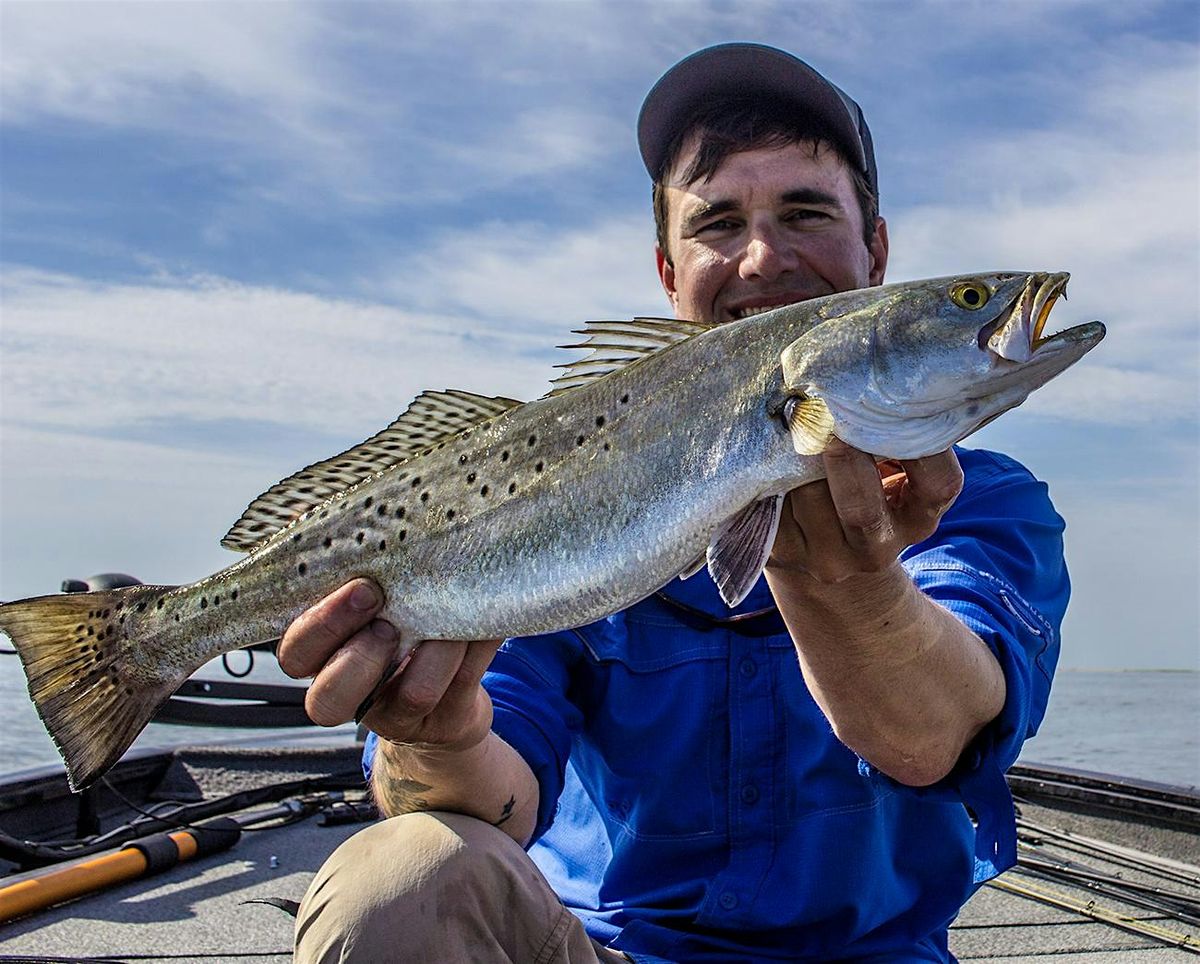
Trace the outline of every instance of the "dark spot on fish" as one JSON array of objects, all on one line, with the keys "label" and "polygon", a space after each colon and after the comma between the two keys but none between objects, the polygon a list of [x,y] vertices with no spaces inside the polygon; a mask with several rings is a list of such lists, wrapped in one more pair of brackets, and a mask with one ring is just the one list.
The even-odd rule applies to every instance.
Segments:
[{"label": "dark spot on fish", "polygon": [[136,607],[138,612],[143,612],[146,607],[146,602],[139,602]]},{"label": "dark spot on fish", "polygon": [[89,626],[87,630],[88,637],[89,636],[95,636],[95,629]]},{"label": "dark spot on fish", "polygon": [[418,487],[421,481],[420,477],[418,476],[413,478],[411,485],[414,488]]},{"label": "dark spot on fish", "polygon": [[82,632],[85,628],[85,624],[81,624],[76,627],[76,632]]},{"label": "dark spot on fish", "polygon": [[365,533],[360,531],[356,535],[356,542],[361,545],[363,542],[365,537]]},{"label": "dark spot on fish", "polygon": [[397,451],[401,446],[397,443],[385,443],[383,447],[388,451]]},{"label": "dark spot on fish", "polygon": [[386,550],[386,540],[380,540],[378,547],[380,551]]},{"label": "dark spot on fish", "polygon": [[400,541],[404,541],[406,537],[406,530],[401,530],[398,537]]},{"label": "dark spot on fish", "polygon": [[465,454],[461,454],[459,458],[459,464],[465,464],[468,460],[468,456]]},{"label": "dark spot on fish", "polygon": [[296,543],[300,542],[302,538],[302,534],[296,533],[298,534],[293,535],[292,540],[295,544]]},{"label": "dark spot on fish", "polygon": [[[123,624],[125,619],[125,615],[122,615],[118,617],[118,622],[119,624]],[[158,608],[161,608],[161,604],[160,602],[160,607]]]},{"label": "dark spot on fish", "polygon": [[543,461],[538,461],[535,466],[535,471],[539,473],[543,471],[544,465]]},{"label": "dark spot on fish", "polygon": [[501,461],[505,462],[509,459],[510,455],[508,450],[504,450],[501,455]]},{"label": "dark spot on fish", "polygon": [[509,494],[515,493],[517,487],[515,482],[509,484],[508,490]]},{"label": "dark spot on fish", "polygon": [[382,517],[388,514],[387,504],[380,504],[377,510],[377,514]]},{"label": "dark spot on fish", "polygon": [[468,484],[473,484],[477,478],[476,473],[472,472],[467,475],[466,480]]},{"label": "dark spot on fish", "polygon": [[603,445],[603,450],[606,451],[610,451],[611,447],[610,443],[606,442]]},{"label": "dark spot on fish", "polygon": [[239,590],[235,588],[231,594],[231,599],[236,601],[239,595]]},{"label": "dark spot on fish", "polygon": [[307,564],[302,562],[298,564],[297,570],[300,575],[305,575],[307,571]]},{"label": "dark spot on fish", "polygon": [[605,417],[602,415],[598,415],[595,420],[596,427],[603,427],[605,423]]},{"label": "dark spot on fish", "polygon": [[368,509],[372,506],[373,502],[373,497],[367,497],[363,503],[363,508]]},{"label": "dark spot on fish", "polygon": [[331,537],[326,537],[323,542],[324,547],[328,549],[332,546],[332,541]]},{"label": "dark spot on fish", "polygon": [[454,520],[456,513],[454,509],[448,509],[446,514],[447,520]]},{"label": "dark spot on fish", "polygon": [[216,606],[220,604],[221,598],[218,594],[213,599],[213,605]]},{"label": "dark spot on fish", "polygon": [[396,509],[395,516],[398,519],[404,519],[406,512],[405,508],[402,506]]},{"label": "dark spot on fish", "polygon": [[180,622],[180,616],[179,614],[175,614],[174,619],[175,622]]},{"label": "dark spot on fish", "polygon": [[436,448],[439,450],[445,447],[446,442],[442,442],[438,444]]},{"label": "dark spot on fish", "polygon": [[480,495],[486,497],[489,492],[489,486],[485,485],[480,488]]},{"label": "dark spot on fish", "polygon": [[536,435],[531,435],[528,439],[528,445],[532,447],[536,444]]},{"label": "dark spot on fish", "polygon": [[629,401],[629,394],[625,394],[621,397],[620,402],[622,404],[627,404]]},{"label": "dark spot on fish", "polygon": [[156,607],[160,611],[164,606],[164,600],[160,598],[157,602]]},{"label": "dark spot on fish", "polygon": [[127,687],[125,691],[127,697],[131,697],[134,695],[134,691],[132,687]]},{"label": "dark spot on fish", "polygon": [[329,514],[328,510],[323,510],[318,517],[321,519],[326,519]]},{"label": "dark spot on fish", "polygon": [[103,640],[105,636],[105,631],[101,630],[96,636],[96,640]]},{"label": "dark spot on fish", "polygon": [[103,618],[108,618],[111,612],[111,610],[106,608],[103,612]]},{"label": "dark spot on fish", "polygon": [[429,495],[428,491],[421,493],[420,499],[423,503],[428,501]]},{"label": "dark spot on fish", "polygon": [[256,522],[249,525],[249,528],[253,531],[262,531],[266,526],[266,524],[261,522]]},{"label": "dark spot on fish", "polygon": [[968,416],[973,416],[977,414],[979,410],[979,406],[977,403],[973,403],[965,409],[965,414]]},{"label": "dark spot on fish", "polygon": [[200,608],[204,609],[207,608],[208,602],[206,597],[202,597],[200,604]]},{"label": "dark spot on fish", "polygon": [[577,446],[581,446],[584,444],[585,438],[583,435],[579,435],[576,440]]}]

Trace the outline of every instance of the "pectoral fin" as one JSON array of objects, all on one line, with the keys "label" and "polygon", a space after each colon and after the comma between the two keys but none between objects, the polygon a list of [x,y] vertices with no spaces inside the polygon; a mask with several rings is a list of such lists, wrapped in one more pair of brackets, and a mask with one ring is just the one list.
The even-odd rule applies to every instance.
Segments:
[{"label": "pectoral fin", "polygon": [[834,419],[827,405],[822,399],[815,397],[806,397],[789,400],[785,409],[786,420],[796,452],[801,455],[820,455],[834,435]]},{"label": "pectoral fin", "polygon": [[778,527],[784,496],[779,495],[757,500],[733,517],[715,534],[707,552],[708,568],[724,602],[732,609],[743,601],[759,578],[770,554]]}]

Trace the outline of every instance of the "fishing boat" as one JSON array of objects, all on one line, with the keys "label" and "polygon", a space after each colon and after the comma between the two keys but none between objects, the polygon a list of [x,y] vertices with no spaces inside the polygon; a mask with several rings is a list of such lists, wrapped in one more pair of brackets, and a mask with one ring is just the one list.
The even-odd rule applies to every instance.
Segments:
[{"label": "fishing boat", "polygon": [[[342,841],[378,816],[366,792],[360,765],[362,731],[321,732],[304,714],[302,686],[193,678],[160,710],[159,723],[271,728],[271,738],[132,749],[101,781],[79,794],[70,793],[62,766],[41,766],[0,777],[0,962],[270,961],[290,958],[294,910],[317,868]],[[1008,780],[1018,807],[1019,864],[973,896],[951,929],[951,949],[960,961],[1160,962],[1189,960],[1200,953],[1200,791],[1069,768],[1023,764],[1012,767]],[[407,961],[399,943],[396,961]]]}]

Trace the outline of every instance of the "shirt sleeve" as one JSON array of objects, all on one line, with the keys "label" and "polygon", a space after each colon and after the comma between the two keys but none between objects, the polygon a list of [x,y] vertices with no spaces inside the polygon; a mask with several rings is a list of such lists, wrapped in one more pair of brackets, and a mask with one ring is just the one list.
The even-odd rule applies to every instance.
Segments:
[{"label": "shirt sleeve", "polygon": [[980,463],[932,538],[907,550],[900,559],[920,590],[954,614],[983,640],[1000,664],[1006,683],[1005,707],[975,742],[967,757],[991,754],[1002,771],[1016,761],[1024,741],[1035,734],[1045,714],[1059,651],[1059,632],[1069,596],[1069,581],[1063,553],[1064,522],[1052,506],[1046,486],[1016,462],[993,452],[970,452]]},{"label": "shirt sleeve", "polygon": [[582,656],[583,642],[579,631],[565,631],[548,635],[509,639],[501,647],[482,681],[492,700],[494,709],[493,731],[518,752],[531,768],[539,783],[539,801],[537,821],[530,844],[540,838],[551,825],[564,784],[566,767],[574,734],[580,729],[583,714],[568,698],[571,668]]},{"label": "shirt sleeve", "polygon": [[900,558],[919,590],[951,612],[982,639],[999,662],[1007,686],[1004,707],[965,750],[951,774],[928,788],[899,785],[860,759],[861,774],[891,783],[898,791],[932,799],[961,801],[974,816],[976,825],[975,882],[991,879],[1016,862],[1016,843],[1012,801],[1003,773],[1016,761],[1024,741],[1035,734],[1045,714],[1059,651],[1059,633],[1070,589],[1063,551],[1064,521],[1053,508],[1046,487],[1017,462],[997,453],[963,449],[964,489],[931,538],[906,550]]}]

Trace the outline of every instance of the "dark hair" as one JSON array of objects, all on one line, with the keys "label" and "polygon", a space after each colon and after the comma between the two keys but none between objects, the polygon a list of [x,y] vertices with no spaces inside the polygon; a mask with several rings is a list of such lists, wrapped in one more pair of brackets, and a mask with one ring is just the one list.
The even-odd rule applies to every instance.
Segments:
[{"label": "dark hair", "polygon": [[671,141],[662,166],[653,180],[652,197],[657,243],[668,264],[673,264],[667,242],[667,206],[666,181],[685,143],[698,133],[699,143],[695,158],[681,176],[684,185],[711,178],[730,155],[744,151],[765,148],[779,148],[795,144],[811,144],[815,157],[822,145],[829,145],[845,163],[851,175],[862,215],[864,244],[871,247],[879,204],[865,174],[852,162],[825,125],[810,116],[797,116],[795,107],[788,103],[760,98],[724,98],[710,102],[697,111],[691,124],[679,131]]}]

